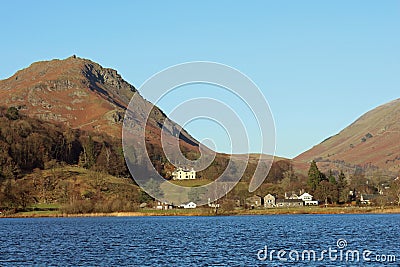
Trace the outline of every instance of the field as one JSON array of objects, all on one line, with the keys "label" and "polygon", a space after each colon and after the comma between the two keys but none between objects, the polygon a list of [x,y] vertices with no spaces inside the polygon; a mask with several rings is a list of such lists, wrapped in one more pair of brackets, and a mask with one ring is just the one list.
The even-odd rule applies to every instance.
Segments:
[{"label": "field", "polygon": [[315,206],[311,207],[289,208],[254,209],[252,210],[242,209],[229,210],[219,209],[216,215],[214,208],[202,207],[194,209],[173,209],[167,210],[145,209],[140,209],[139,211],[131,212],[92,213],[74,214],[65,214],[57,210],[41,211],[36,211],[22,212],[8,215],[4,214],[0,214],[0,218],[12,217],[17,218],[44,217],[104,217],[111,216],[109,217],[128,216],[213,216],[217,215],[228,216],[253,215],[285,215],[308,214],[400,214],[400,207],[397,206],[381,208],[375,207],[322,207]]},{"label": "field", "polygon": [[187,187],[196,187],[206,185],[212,182],[211,180],[203,179],[197,179],[193,180],[170,180],[170,182],[176,185]]}]

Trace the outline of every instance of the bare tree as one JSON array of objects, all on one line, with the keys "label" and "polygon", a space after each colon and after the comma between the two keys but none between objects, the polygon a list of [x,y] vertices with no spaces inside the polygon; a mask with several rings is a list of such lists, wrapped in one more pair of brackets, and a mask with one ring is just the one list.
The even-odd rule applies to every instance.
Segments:
[{"label": "bare tree", "polygon": [[390,189],[391,195],[397,199],[397,203],[399,207],[400,205],[400,179],[398,176],[391,184]]}]

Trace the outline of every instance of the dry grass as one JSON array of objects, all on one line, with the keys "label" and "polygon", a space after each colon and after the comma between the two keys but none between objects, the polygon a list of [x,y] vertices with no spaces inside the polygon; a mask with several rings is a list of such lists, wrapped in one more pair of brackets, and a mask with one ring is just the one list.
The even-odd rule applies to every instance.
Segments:
[{"label": "dry grass", "polygon": [[[304,207],[300,208],[283,208],[265,209],[243,210],[243,209],[229,211],[219,210],[217,215],[265,215],[316,214],[400,214],[400,207],[387,207],[383,208],[375,207],[326,207],[328,208],[320,207]],[[71,214],[64,214],[58,211],[40,211],[24,212],[8,215],[0,215],[0,217],[24,218],[47,217],[125,217],[148,216],[214,216],[215,214],[213,209],[205,208],[198,208],[196,209],[182,209],[162,210],[146,209],[135,212],[123,212],[101,213]]]}]

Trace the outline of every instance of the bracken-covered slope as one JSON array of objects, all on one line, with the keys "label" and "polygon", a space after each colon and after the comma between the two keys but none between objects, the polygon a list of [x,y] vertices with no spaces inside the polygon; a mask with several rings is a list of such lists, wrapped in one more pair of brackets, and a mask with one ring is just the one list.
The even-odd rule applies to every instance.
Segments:
[{"label": "bracken-covered slope", "polygon": [[305,152],[295,158],[293,162],[302,163],[314,160],[320,162],[320,166],[325,169],[331,168],[342,169],[349,169],[360,168],[366,171],[383,171],[398,174],[400,170],[400,99],[397,99],[374,109],[366,113],[349,126],[336,135],[329,138]]},{"label": "bracken-covered slope", "polygon": [[[0,106],[15,106],[23,113],[47,121],[66,124],[68,127],[108,134],[116,138],[121,138],[121,128],[125,110],[132,96],[137,90],[123,79],[115,70],[103,67],[98,64],[87,59],[72,56],[66,59],[37,62],[32,64],[27,68],[19,71],[9,78],[4,80],[0,80]],[[149,118],[149,126],[152,130],[148,138],[153,138],[154,144],[159,142],[159,132],[167,116],[155,106]],[[170,138],[180,137],[180,144],[190,150],[196,148],[198,143],[178,125],[171,121],[169,130]],[[152,104],[141,97],[135,104],[136,120],[146,120],[144,109]]]},{"label": "bracken-covered slope", "polygon": [[[177,157],[181,152],[186,158],[193,160],[199,157],[199,143],[177,124],[170,120],[160,109],[141,97],[134,87],[128,83],[113,69],[104,68],[98,64],[87,59],[72,56],[63,60],[58,59],[33,63],[27,68],[19,71],[9,78],[4,80],[0,80],[0,106],[18,108],[20,113],[52,123],[63,124],[67,128],[79,129],[90,136],[90,132],[109,135],[120,140],[125,111],[132,97],[136,92],[140,96],[134,100],[133,105],[129,107],[130,112],[129,120],[124,122],[131,128],[127,136],[137,141],[138,131],[143,131],[143,122],[147,119],[145,142],[147,151],[143,152],[138,147],[136,142],[131,143],[133,162],[138,169],[149,170],[141,162],[147,152],[152,164],[165,178],[169,178],[175,166],[172,164],[183,164]],[[216,153],[214,162],[206,169],[199,168],[199,176],[213,181],[224,172],[231,155]],[[246,160],[246,156],[234,155],[238,166],[249,163],[242,181],[251,181],[258,160],[263,161],[263,166],[268,166],[273,157],[264,157],[260,160],[260,155],[250,155],[250,159]],[[161,142],[161,130],[164,126],[166,133],[163,145],[175,147],[177,139],[181,151],[174,151],[172,157],[166,158]],[[271,181],[281,180],[281,171],[274,171]],[[146,118],[149,107],[153,109],[148,118]],[[236,172],[231,175],[236,176]]]}]

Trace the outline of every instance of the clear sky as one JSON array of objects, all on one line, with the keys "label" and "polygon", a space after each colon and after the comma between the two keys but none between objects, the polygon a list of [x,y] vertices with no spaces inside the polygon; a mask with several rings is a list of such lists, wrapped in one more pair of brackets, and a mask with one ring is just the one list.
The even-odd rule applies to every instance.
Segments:
[{"label": "clear sky", "polygon": [[[64,1],[60,4],[56,1],[3,1],[1,5],[0,74],[1,79],[11,76],[16,70],[26,67],[34,61],[68,57],[73,54],[93,60],[107,67],[115,68],[128,81],[138,87],[153,74],[169,66],[188,61],[215,61],[232,66],[250,77],[260,88],[269,102],[276,123],[277,151],[278,156],[293,157],[341,130],[365,112],[377,106],[399,97],[400,74],[400,0],[373,1],[363,0],[303,1],[95,1]],[[199,127],[194,124],[187,129],[195,138],[202,139],[216,133],[214,140],[219,151],[227,151],[225,136],[212,125]],[[168,113],[173,107],[171,100],[160,103],[160,107]],[[251,152],[257,152],[257,148],[253,147]]]}]

